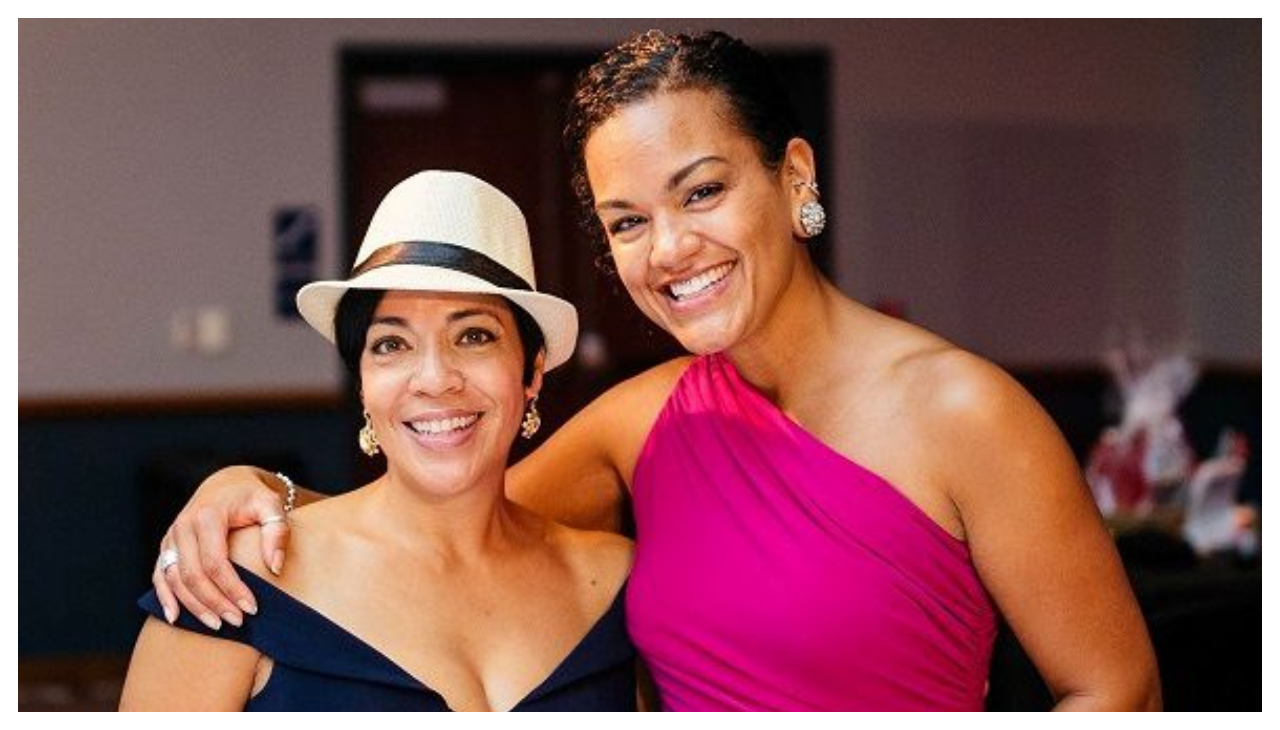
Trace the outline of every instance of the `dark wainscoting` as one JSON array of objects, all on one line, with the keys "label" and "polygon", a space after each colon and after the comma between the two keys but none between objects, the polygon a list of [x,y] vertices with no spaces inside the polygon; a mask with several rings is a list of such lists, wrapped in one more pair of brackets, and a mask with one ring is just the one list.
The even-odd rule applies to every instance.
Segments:
[{"label": "dark wainscoting", "polygon": [[332,492],[348,484],[355,451],[355,430],[338,397],[233,397],[193,400],[137,400],[19,403],[19,658],[128,655],[143,617],[133,603],[147,587],[158,541],[170,520],[205,475],[225,464],[249,463],[287,471],[299,482]]}]

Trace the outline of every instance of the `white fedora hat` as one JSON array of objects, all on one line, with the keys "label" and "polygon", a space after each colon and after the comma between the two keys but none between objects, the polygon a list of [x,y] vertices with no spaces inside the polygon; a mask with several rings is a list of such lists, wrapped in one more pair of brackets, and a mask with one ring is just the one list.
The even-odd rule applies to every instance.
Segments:
[{"label": "white fedora hat", "polygon": [[537,291],[529,237],[524,215],[510,198],[488,183],[465,173],[433,170],[418,173],[396,185],[381,202],[372,219],[348,279],[311,282],[298,291],[297,306],[304,319],[331,342],[335,341],[334,318],[340,298],[350,289],[366,289],[495,294],[504,297],[528,312],[542,330],[546,347],[545,370],[550,370],[568,360],[576,346],[577,310],[566,301]]}]

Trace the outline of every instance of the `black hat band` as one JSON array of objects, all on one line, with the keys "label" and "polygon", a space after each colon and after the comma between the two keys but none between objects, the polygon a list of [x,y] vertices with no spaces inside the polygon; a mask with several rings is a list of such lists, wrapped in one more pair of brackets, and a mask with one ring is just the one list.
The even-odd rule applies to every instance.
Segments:
[{"label": "black hat band", "polygon": [[501,288],[532,291],[533,287],[521,277],[496,261],[477,251],[453,244],[428,241],[411,241],[386,245],[377,250],[352,270],[351,279],[374,269],[392,265],[414,265],[444,268],[471,275],[489,282]]}]

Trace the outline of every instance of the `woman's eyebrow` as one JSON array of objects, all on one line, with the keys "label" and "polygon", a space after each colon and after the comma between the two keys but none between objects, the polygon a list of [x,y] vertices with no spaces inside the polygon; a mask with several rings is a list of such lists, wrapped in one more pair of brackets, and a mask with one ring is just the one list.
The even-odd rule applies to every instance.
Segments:
[{"label": "woman's eyebrow", "polygon": [[376,317],[372,320],[371,325],[384,325],[408,328],[408,324],[406,320],[400,317],[390,316],[383,316],[381,317]]},{"label": "woman's eyebrow", "polygon": [[452,323],[473,316],[487,316],[496,319],[500,319],[496,312],[487,308],[471,308],[452,312],[447,316],[447,320]]},{"label": "woman's eyebrow", "polygon": [[682,168],[672,175],[667,184],[667,190],[673,190],[676,188],[701,165],[711,162],[728,162],[725,158],[715,155],[709,155],[698,159]]},{"label": "woman's eyebrow", "polygon": [[[706,163],[717,162],[725,163],[729,160],[717,155],[707,155],[692,162],[676,171],[669,179],[666,185],[668,191],[675,189],[698,168]],[[594,209],[601,211],[608,209],[629,209],[634,207],[629,201],[618,199],[611,199],[597,202]]]}]

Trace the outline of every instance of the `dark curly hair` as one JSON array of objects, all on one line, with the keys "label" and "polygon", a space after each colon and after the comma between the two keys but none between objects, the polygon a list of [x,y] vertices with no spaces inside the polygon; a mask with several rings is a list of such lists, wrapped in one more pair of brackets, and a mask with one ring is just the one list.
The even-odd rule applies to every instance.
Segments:
[{"label": "dark curly hair", "polygon": [[601,241],[604,235],[593,209],[594,202],[587,177],[584,152],[588,135],[620,109],[661,92],[694,89],[719,92],[727,102],[739,129],[756,140],[762,162],[775,171],[783,158],[788,142],[802,133],[788,96],[769,61],[742,41],[717,30],[693,36],[652,30],[633,36],[605,53],[599,60],[579,75],[568,109],[563,138],[569,157],[572,186],[581,208],[583,226]]}]

